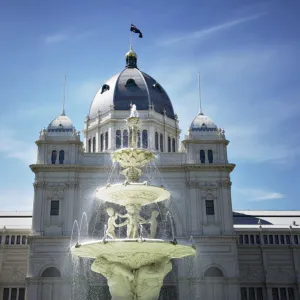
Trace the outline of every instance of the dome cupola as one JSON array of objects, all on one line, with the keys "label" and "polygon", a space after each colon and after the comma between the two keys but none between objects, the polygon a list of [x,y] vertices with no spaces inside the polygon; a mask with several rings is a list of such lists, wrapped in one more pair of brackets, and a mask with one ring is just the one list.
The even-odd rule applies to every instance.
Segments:
[{"label": "dome cupola", "polygon": [[130,46],[130,51],[126,53],[125,59],[126,57],[126,68],[137,68],[137,54],[132,50],[132,46]]}]

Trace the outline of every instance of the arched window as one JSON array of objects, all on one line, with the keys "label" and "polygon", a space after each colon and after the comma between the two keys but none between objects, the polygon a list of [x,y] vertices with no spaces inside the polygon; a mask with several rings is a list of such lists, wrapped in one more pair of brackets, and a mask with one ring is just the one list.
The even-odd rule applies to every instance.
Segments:
[{"label": "arched window", "polygon": [[142,142],[143,148],[148,148],[148,135],[147,130],[143,130],[142,133]]},{"label": "arched window", "polygon": [[91,153],[91,139],[89,139],[88,142],[88,152]]},{"label": "arched window", "polygon": [[55,164],[56,163],[57,155],[57,151],[55,150],[53,150],[51,156],[51,160],[52,164]]},{"label": "arched window", "polygon": [[116,130],[116,147],[117,149],[121,148],[121,130]]},{"label": "arched window", "polygon": [[125,87],[129,88],[134,87],[138,86],[137,85],[135,81],[133,80],[135,79],[128,79],[125,85]]},{"label": "arched window", "polygon": [[16,244],[18,244],[18,246],[21,242],[21,237],[19,234],[17,237]]},{"label": "arched window", "polygon": [[216,267],[212,267],[208,269],[204,272],[204,277],[209,278],[220,277],[224,277],[224,276],[223,272],[218,268]]},{"label": "arched window", "polygon": [[61,277],[61,273],[57,268],[53,267],[50,267],[43,271],[41,278],[42,277]]},{"label": "arched window", "polygon": [[65,156],[64,150],[60,150],[59,155],[59,164],[63,164],[64,160],[64,154]]},{"label": "arched window", "polygon": [[10,237],[9,235],[6,235],[5,240],[5,244],[8,245],[9,245]]},{"label": "arched window", "polygon": [[137,147],[140,148],[141,146],[141,135],[139,130],[138,129],[137,136],[138,140],[137,143]]},{"label": "arched window", "polygon": [[104,149],[104,136],[102,133],[100,136],[100,147],[102,153]]},{"label": "arched window", "polygon": [[172,140],[172,151],[175,152],[176,152],[176,142],[174,137]]},{"label": "arched window", "polygon": [[158,150],[159,150],[159,137],[158,132],[155,132],[155,149]]},{"label": "arched window", "polygon": [[92,146],[93,149],[94,154],[96,151],[96,137],[93,137],[93,148]]},{"label": "arched window", "polygon": [[109,149],[108,148],[108,132],[106,132],[105,135],[105,150]]},{"label": "arched window", "polygon": [[164,149],[163,134],[160,134],[160,152],[163,152],[164,150]]},{"label": "arched window", "polygon": [[124,130],[123,133],[123,147],[126,148],[128,147],[128,130]]},{"label": "arched window", "polygon": [[11,236],[11,244],[14,245],[15,243],[15,236],[13,236],[15,235]]},{"label": "arched window", "polygon": [[200,159],[201,163],[205,163],[205,151],[204,150],[200,150]]},{"label": "arched window", "polygon": [[168,137],[168,152],[171,152],[171,139],[172,138]]},{"label": "arched window", "polygon": [[26,236],[24,234],[22,237],[22,244],[25,245],[26,243]]},{"label": "arched window", "polygon": [[213,154],[212,150],[208,150],[208,159],[209,163],[213,163]]},{"label": "arched window", "polygon": [[101,89],[101,94],[109,90],[110,89],[109,85],[105,84],[104,84]]}]

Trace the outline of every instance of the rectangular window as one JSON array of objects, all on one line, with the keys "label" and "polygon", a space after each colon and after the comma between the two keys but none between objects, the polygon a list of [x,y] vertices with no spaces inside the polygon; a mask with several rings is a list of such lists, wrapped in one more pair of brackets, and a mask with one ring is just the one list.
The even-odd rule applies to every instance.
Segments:
[{"label": "rectangular window", "polygon": [[292,288],[288,288],[288,294],[289,300],[295,300],[294,291],[294,289]]},{"label": "rectangular window", "polygon": [[275,244],[279,244],[279,236],[277,235],[275,235]]},{"label": "rectangular window", "polygon": [[19,291],[19,299],[17,300],[25,300],[25,288],[20,288]]},{"label": "rectangular window", "polygon": [[279,298],[278,289],[276,288],[272,288],[272,293],[273,299],[271,300],[279,300]]},{"label": "rectangular window", "polygon": [[284,288],[280,288],[280,300],[287,300],[286,289]]},{"label": "rectangular window", "polygon": [[10,300],[17,300],[17,288],[12,288],[11,291],[11,296]]},{"label": "rectangular window", "polygon": [[245,288],[241,288],[241,300],[248,300],[247,297],[247,289]]},{"label": "rectangular window", "polygon": [[268,237],[269,236],[265,235],[263,236],[264,242],[264,244],[268,244]]},{"label": "rectangular window", "polygon": [[243,235],[239,235],[239,244],[243,244]]},{"label": "rectangular window", "polygon": [[253,288],[249,288],[249,299],[252,300],[256,300],[255,297],[255,289]]},{"label": "rectangular window", "polygon": [[5,244],[8,245],[9,245],[10,236],[8,234],[5,238]]},{"label": "rectangular window", "polygon": [[255,244],[254,241],[254,235],[250,235],[250,243],[254,245]]},{"label": "rectangular window", "polygon": [[57,200],[52,200],[51,203],[50,215],[53,216],[58,216],[59,214],[59,201]]},{"label": "rectangular window", "polygon": [[215,214],[214,209],[214,200],[207,200],[205,201],[206,207],[206,215],[213,215]]},{"label": "rectangular window", "polygon": [[245,244],[249,244],[249,236],[247,235],[244,236],[245,240]]},{"label": "rectangular window", "polygon": [[260,243],[260,235],[256,235],[256,244],[259,245]]},{"label": "rectangular window", "polygon": [[291,244],[290,236],[288,235],[286,235],[286,240],[287,244]]},{"label": "rectangular window", "polygon": [[284,235],[280,235],[280,242],[281,244],[285,244],[285,240]]},{"label": "rectangular window", "polygon": [[295,244],[299,244],[299,240],[297,235],[294,235],[294,242]]},{"label": "rectangular window", "polygon": [[273,244],[273,235],[269,235],[269,244]]},{"label": "rectangular window", "polygon": [[4,288],[3,293],[3,300],[9,300],[9,288]]},{"label": "rectangular window", "polygon": [[263,300],[263,292],[262,288],[257,288],[257,300]]}]

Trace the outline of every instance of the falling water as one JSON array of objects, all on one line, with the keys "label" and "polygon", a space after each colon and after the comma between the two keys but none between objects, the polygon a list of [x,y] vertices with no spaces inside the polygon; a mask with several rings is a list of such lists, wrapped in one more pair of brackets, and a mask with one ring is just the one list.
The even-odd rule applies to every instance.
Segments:
[{"label": "falling water", "polygon": [[[77,220],[75,220],[73,224],[71,235],[70,243],[69,247],[71,248],[74,245],[79,241],[79,238],[80,232]],[[75,240],[74,241],[75,227],[77,230],[77,239]]]},{"label": "falling water", "polygon": [[87,214],[84,212],[81,219],[79,230],[79,242],[81,243],[87,240],[88,238],[88,223]]}]

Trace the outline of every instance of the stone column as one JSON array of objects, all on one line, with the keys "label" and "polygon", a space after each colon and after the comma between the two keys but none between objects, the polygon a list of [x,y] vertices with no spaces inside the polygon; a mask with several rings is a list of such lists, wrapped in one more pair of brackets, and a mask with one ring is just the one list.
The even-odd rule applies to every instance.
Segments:
[{"label": "stone column", "polygon": [[32,228],[33,232],[40,233],[42,232],[41,224],[42,224],[41,220],[42,220],[44,214],[43,213],[43,201],[44,203],[43,195],[43,191],[45,186],[45,182],[43,181],[35,181],[34,186],[34,206],[32,224]]}]

